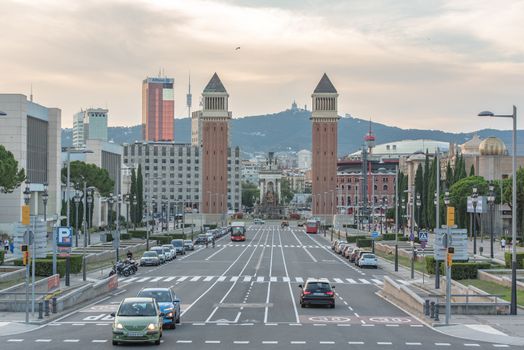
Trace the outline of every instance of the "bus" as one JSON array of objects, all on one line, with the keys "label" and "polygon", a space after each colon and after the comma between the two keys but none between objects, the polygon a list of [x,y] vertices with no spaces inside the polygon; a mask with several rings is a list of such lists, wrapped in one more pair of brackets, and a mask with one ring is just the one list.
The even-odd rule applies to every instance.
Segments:
[{"label": "bus", "polygon": [[309,233],[314,234],[318,233],[319,223],[316,219],[311,219],[306,221],[306,233]]},{"label": "bus", "polygon": [[245,223],[243,222],[232,222],[231,227],[231,241],[245,241],[246,239],[246,230]]}]

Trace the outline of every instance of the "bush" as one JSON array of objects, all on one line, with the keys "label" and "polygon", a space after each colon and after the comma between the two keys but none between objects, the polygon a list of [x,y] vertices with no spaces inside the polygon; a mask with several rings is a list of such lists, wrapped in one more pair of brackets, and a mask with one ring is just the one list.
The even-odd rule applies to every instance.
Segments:
[{"label": "bush", "polygon": [[372,247],[372,240],[367,238],[360,238],[362,239],[357,239],[356,242],[357,247]]},{"label": "bush", "polygon": [[0,264],[1,266],[4,262],[4,259],[5,253],[2,249],[0,252]]},{"label": "bush", "polygon": [[131,239],[131,235],[127,233],[121,233],[120,238],[122,240],[129,240]]},{"label": "bush", "polygon": [[146,231],[145,231],[132,230],[128,231],[129,235],[133,238],[135,238],[146,239],[147,235]]},{"label": "bush", "polygon": [[171,241],[173,239],[186,239],[186,235],[184,234],[173,234],[168,236],[171,237]]},{"label": "bush", "polygon": [[[520,252],[522,253],[517,253],[516,259],[517,261],[517,269],[521,269],[524,268],[524,253]],[[511,268],[512,255],[510,252],[506,252],[505,255],[505,264],[506,268]]]},{"label": "bush", "polygon": [[[52,255],[48,255],[45,259],[36,259],[35,264],[35,275],[38,276],[47,277],[52,275],[52,270],[53,264]],[[83,255],[70,255],[70,273],[73,274],[80,273],[82,270],[82,260]],[[57,257],[57,273],[59,273],[61,277],[65,276],[66,268],[66,258]],[[13,262],[15,266],[23,266],[22,259],[17,259]]]},{"label": "bush", "polygon": [[[392,241],[396,239],[396,235],[393,233],[389,233],[387,234],[383,234],[382,236],[382,240],[387,241]],[[401,235],[398,236],[398,237],[400,241]]]},{"label": "bush", "polygon": [[360,239],[368,239],[368,236],[362,235],[357,235],[355,236],[347,236],[347,242],[350,243],[355,243]]},{"label": "bush", "polygon": [[[478,269],[489,269],[491,264],[487,263],[460,262],[454,261],[452,265],[451,270],[452,279],[456,280],[469,279],[476,279],[478,276]],[[425,256],[426,271],[430,274],[435,274],[435,260],[433,256]],[[440,274],[445,276],[445,262],[441,261],[440,266]]]}]

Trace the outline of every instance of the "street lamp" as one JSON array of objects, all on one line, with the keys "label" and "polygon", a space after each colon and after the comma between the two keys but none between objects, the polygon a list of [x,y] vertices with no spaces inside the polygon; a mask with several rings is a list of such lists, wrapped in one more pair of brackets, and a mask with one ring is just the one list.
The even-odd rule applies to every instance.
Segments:
[{"label": "street lamp", "polygon": [[136,195],[133,194],[133,200],[132,198],[133,208],[133,225],[133,229],[136,230],[136,222],[138,221],[137,214],[137,200]]},{"label": "street lamp", "polygon": [[[440,289],[440,263],[438,259],[435,259],[435,289]],[[434,193],[434,204],[437,208],[436,213],[436,218],[435,233],[438,228],[439,230],[439,212],[438,208],[439,202],[439,198],[436,190]]]},{"label": "street lamp", "polygon": [[87,242],[88,246],[91,242],[90,241],[90,234],[89,230],[92,226],[92,220],[91,215],[93,203],[93,199],[95,188],[91,186],[87,188],[87,211],[88,215],[87,220],[87,232],[85,233],[88,240]]},{"label": "street lamp", "polygon": [[420,212],[421,202],[421,198],[420,194],[417,194],[416,197],[417,215],[417,236],[418,234],[419,236],[421,223],[420,218]]},{"label": "street lamp", "polygon": [[472,192],[473,192],[471,197],[472,201],[473,208],[474,210],[472,223],[473,227],[473,231],[474,243],[473,250],[474,256],[474,258],[477,253],[477,246],[476,221],[476,210],[478,201],[478,197],[477,188],[473,186]]},{"label": "street lamp", "polygon": [[[446,292],[445,317],[445,321],[446,325],[449,325],[451,314],[451,267],[448,263],[447,255],[450,253],[448,249],[450,244],[450,229],[451,229],[448,225],[447,228],[444,245],[445,246],[446,256],[444,259],[445,260],[446,280]],[[446,209],[447,215],[449,215],[448,209],[450,202],[450,196],[448,191],[445,191],[444,202]],[[447,218],[446,222],[449,222],[449,218]]]},{"label": "street lamp", "polygon": [[30,182],[29,180],[26,180],[26,187],[23,193],[24,197],[24,201],[25,205],[29,205],[30,199],[31,199]]},{"label": "street lamp", "polygon": [[489,204],[490,208],[490,258],[494,259],[494,227],[493,222],[494,210],[495,198],[494,187],[491,183],[489,186],[489,192],[487,200]]},{"label": "street lamp", "polygon": [[109,198],[108,196],[107,201],[109,205],[108,218],[107,217],[109,231],[111,231],[108,233],[112,234],[111,220],[112,218],[112,208],[114,201],[113,193],[110,193]]},{"label": "street lamp", "polygon": [[[26,268],[26,273],[25,278],[26,276],[25,295],[26,302],[25,315],[25,323],[29,323],[29,275],[30,265],[28,262]],[[28,206],[31,199],[30,182],[29,180],[26,180],[26,187],[23,193],[24,202],[26,206]],[[24,244],[30,243],[28,242],[24,242]],[[33,269],[33,273],[35,271],[34,267]],[[34,284],[33,282],[33,286],[34,288]],[[27,230],[26,233],[28,233]]]},{"label": "street lamp", "polygon": [[131,201],[131,195],[129,194],[125,194],[124,196],[124,200],[126,204],[126,228],[128,234],[129,232],[129,208]]},{"label": "street lamp", "polygon": [[46,225],[46,234],[47,232],[47,205],[49,196],[48,191],[48,184],[46,181],[43,185],[44,191],[43,189],[42,199],[44,207],[44,222]]},{"label": "street lamp", "polygon": [[82,196],[81,191],[77,190],[78,191],[75,191],[74,199],[75,207],[75,246],[78,247],[78,232],[79,228],[78,227],[78,209]]},{"label": "street lamp", "polygon": [[513,106],[513,113],[510,115],[497,115],[489,111],[484,111],[479,113],[478,116],[485,117],[489,117],[512,118],[513,123],[512,138],[512,204],[511,208],[512,212],[512,262],[511,266],[512,270],[511,295],[510,315],[517,315],[517,284],[516,286],[517,278],[517,267],[516,234],[517,207],[516,198],[517,194],[516,177],[516,148],[517,110],[516,106]]},{"label": "street lamp", "polygon": [[404,219],[406,215],[406,211],[405,198],[402,198],[401,201],[402,215],[402,222],[403,236],[405,236],[405,226]]}]

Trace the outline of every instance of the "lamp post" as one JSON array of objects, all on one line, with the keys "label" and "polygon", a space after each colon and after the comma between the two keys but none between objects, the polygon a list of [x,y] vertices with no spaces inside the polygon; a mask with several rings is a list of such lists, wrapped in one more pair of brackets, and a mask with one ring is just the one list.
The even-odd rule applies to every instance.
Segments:
[{"label": "lamp post", "polygon": [[478,201],[478,197],[477,188],[475,187],[474,186],[472,190],[473,192],[471,197],[472,201],[473,209],[474,209],[472,222],[473,228],[473,235],[474,243],[473,247],[474,259],[477,253],[477,243],[476,222],[476,209]]},{"label": "lamp post", "polygon": [[[445,238],[445,242],[446,256],[445,260],[446,280],[446,293],[445,316],[445,325],[449,325],[451,314],[451,267],[448,262],[447,255],[449,252],[448,250],[450,242],[450,228],[447,224],[447,230]],[[449,216],[449,212],[447,209],[449,207],[450,201],[449,192],[446,191],[445,194],[444,201],[446,208],[446,211]],[[449,219],[446,220],[449,222]]]},{"label": "lamp post", "polygon": [[93,199],[95,187],[88,187],[87,190],[87,214],[88,212],[87,219],[87,232],[85,233],[88,240],[87,243],[89,245],[91,244],[90,237],[90,232],[89,230],[92,226],[92,220],[91,215],[93,203]]},{"label": "lamp post", "polygon": [[[435,259],[435,289],[440,289],[440,263],[438,259]],[[435,229],[439,229],[439,210],[438,212],[439,204],[439,200],[437,192],[434,192],[434,203],[437,209],[436,214],[436,225]]]},{"label": "lamp post", "polygon": [[87,237],[87,230],[88,232],[87,223],[87,218],[86,214],[87,210],[87,190],[86,186],[87,186],[86,182],[84,180],[83,195],[82,197],[83,201],[83,216],[82,225],[84,232],[84,246],[83,244],[84,250],[82,258],[83,282],[84,281],[86,281],[87,268],[86,263],[86,259]]},{"label": "lamp post", "polygon": [[136,230],[136,223],[138,219],[137,216],[137,200],[136,195],[133,194],[133,200],[132,198],[133,208],[133,229]]},{"label": "lamp post", "polygon": [[78,232],[79,228],[78,223],[78,209],[81,199],[81,195],[79,190],[76,190],[75,193],[74,197],[75,209],[75,246],[78,247]]},{"label": "lamp post", "polygon": [[406,216],[406,209],[405,198],[402,198],[401,201],[402,204],[401,205],[403,215],[402,216],[402,222],[403,236],[405,236],[405,226],[406,226],[404,222],[406,220],[404,220]]},{"label": "lamp post", "polygon": [[491,117],[512,118],[513,123],[512,138],[512,204],[511,208],[512,212],[512,262],[511,266],[512,270],[511,293],[510,315],[517,315],[517,272],[517,267],[516,235],[517,206],[516,199],[517,192],[516,179],[516,146],[517,110],[516,106],[513,106],[513,113],[510,115],[497,115],[489,111],[484,111],[478,114],[478,116],[485,117]]},{"label": "lamp post", "polygon": [[66,195],[66,226],[70,228],[70,171],[70,156],[72,153],[77,154],[94,153],[93,151],[83,148],[68,147],[66,148],[67,156],[66,160],[67,159],[66,192],[65,197]]},{"label": "lamp post", "polygon": [[494,188],[493,184],[490,184],[489,187],[488,201],[490,209],[490,258],[493,259],[494,257],[494,227],[493,223],[494,211],[495,197]]},{"label": "lamp post", "polygon": [[[112,209],[114,201],[113,193],[110,193],[110,194],[107,200],[109,206],[108,219],[108,225],[111,237],[112,237],[112,229],[111,225],[112,213]],[[116,252],[116,260],[118,263],[119,258],[118,253],[118,249]]]},{"label": "lamp post", "polygon": [[129,207],[132,201],[131,200],[131,193],[130,195],[129,193],[124,195],[124,200],[126,204],[126,232],[129,233],[130,218],[129,217]]},{"label": "lamp post", "polygon": [[399,213],[398,186],[398,165],[396,165],[395,170],[395,272],[398,272],[398,241],[399,221]]},{"label": "lamp post", "polygon": [[[47,205],[49,196],[48,191],[48,183],[46,182],[43,184],[44,190],[42,194],[42,199],[44,207],[44,220],[46,231],[47,234]],[[53,254],[53,266],[52,268],[54,276],[56,273],[57,267],[56,269],[57,264],[56,249],[57,251],[56,242],[55,231],[54,229],[52,234]]]},{"label": "lamp post", "polygon": [[421,222],[420,217],[421,197],[419,193],[417,193],[416,197],[417,215],[417,235],[419,235],[420,231]]},{"label": "lamp post", "polygon": [[[25,317],[25,322],[28,323],[29,321],[29,276],[30,266],[29,261],[26,265],[26,281],[25,296],[26,300]],[[25,206],[28,206],[30,202],[31,199],[30,182],[29,180],[26,180],[26,187],[23,193]],[[28,229],[26,229],[26,233],[28,233]],[[31,257],[33,262],[34,261],[33,257]],[[32,271],[35,271],[34,267]],[[30,243],[28,242],[23,242],[26,243]],[[33,285],[34,287],[34,282]]]}]

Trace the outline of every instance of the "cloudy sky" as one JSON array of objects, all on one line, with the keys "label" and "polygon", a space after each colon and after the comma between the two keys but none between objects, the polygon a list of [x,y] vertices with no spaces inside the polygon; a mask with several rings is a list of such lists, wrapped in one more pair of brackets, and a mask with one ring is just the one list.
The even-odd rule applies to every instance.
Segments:
[{"label": "cloudy sky", "polygon": [[339,112],[399,127],[468,131],[484,127],[511,129],[511,121],[482,119],[474,116],[481,110],[491,109],[499,113],[510,113],[512,103],[524,108],[524,1],[519,0],[145,0],[0,0],[0,92],[29,93],[31,83],[37,103],[62,108],[63,128],[72,126],[72,115],[82,107],[109,107],[111,125],[137,125],[141,119],[141,82],[145,76],[157,76],[160,68],[175,79],[176,118],[187,116],[185,97],[190,71],[195,109],[201,91],[214,72],[218,72],[230,96],[230,107],[235,117],[272,113],[288,108],[294,98],[299,105],[311,105],[310,96],[323,72],[327,72],[339,93]]}]

